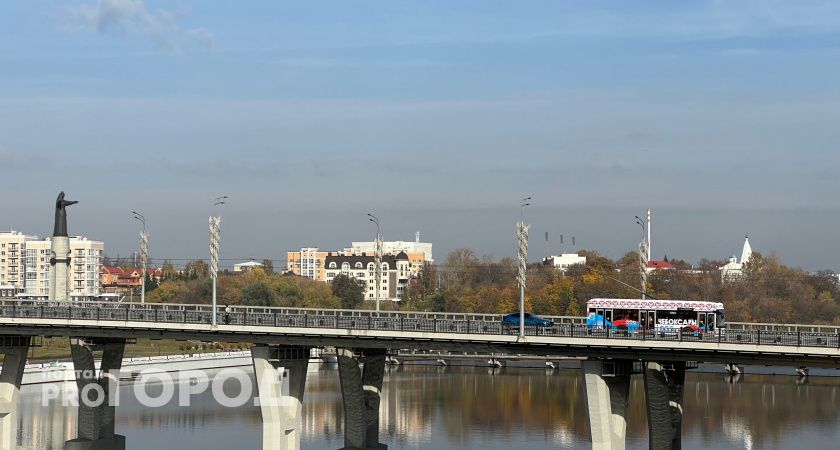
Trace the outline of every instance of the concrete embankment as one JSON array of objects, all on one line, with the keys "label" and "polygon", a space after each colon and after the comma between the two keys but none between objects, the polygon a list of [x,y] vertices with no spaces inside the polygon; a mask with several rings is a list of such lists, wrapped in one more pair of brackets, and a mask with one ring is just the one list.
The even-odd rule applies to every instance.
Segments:
[{"label": "concrete embankment", "polygon": [[[177,355],[125,358],[122,363],[121,374],[121,379],[132,379],[143,370],[152,369],[168,372],[176,372],[190,370],[204,370],[252,366],[251,355],[249,351],[236,351],[186,355]],[[74,382],[75,378],[73,363],[69,361],[60,361],[34,364],[28,364],[25,369],[22,385],[49,383]],[[98,360],[95,366],[99,366]]]}]

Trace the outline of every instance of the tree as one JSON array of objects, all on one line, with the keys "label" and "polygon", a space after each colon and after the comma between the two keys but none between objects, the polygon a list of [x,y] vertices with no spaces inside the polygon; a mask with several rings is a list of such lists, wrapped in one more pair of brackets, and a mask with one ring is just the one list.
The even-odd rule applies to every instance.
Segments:
[{"label": "tree", "polygon": [[162,280],[172,280],[178,277],[178,273],[171,261],[167,259],[164,262],[162,266]]},{"label": "tree", "polygon": [[275,293],[265,281],[261,280],[257,280],[249,284],[243,289],[242,294],[245,304],[251,306],[276,306],[277,302]]},{"label": "tree", "polygon": [[145,281],[145,292],[148,293],[154,291],[159,285],[158,279],[147,274],[145,276],[146,280]]},{"label": "tree", "polygon": [[273,260],[268,259],[264,259],[262,260],[263,270],[268,274],[273,274],[274,272],[273,264]]},{"label": "tree", "polygon": [[361,305],[364,300],[364,285],[354,278],[343,274],[340,274],[332,280],[332,293],[341,300],[342,309],[353,309]]},{"label": "tree", "polygon": [[172,303],[187,289],[182,281],[170,280],[171,281],[166,281],[160,284],[160,286],[148,295],[146,300],[151,303]]},{"label": "tree", "polygon": [[185,278],[190,279],[206,278],[209,277],[209,267],[207,263],[201,260],[194,260],[187,263],[184,268],[184,274]]},{"label": "tree", "polygon": [[450,252],[447,256],[446,262],[444,265],[444,275],[447,289],[452,289],[471,288],[475,284],[476,274],[479,265],[479,261],[472,249],[460,248]]}]

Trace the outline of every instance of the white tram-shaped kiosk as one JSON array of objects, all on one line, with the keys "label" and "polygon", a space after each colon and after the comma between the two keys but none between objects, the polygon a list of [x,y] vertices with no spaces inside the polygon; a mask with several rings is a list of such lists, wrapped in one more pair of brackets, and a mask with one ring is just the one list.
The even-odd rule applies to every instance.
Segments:
[{"label": "white tram-shaped kiosk", "polygon": [[608,299],[592,299],[587,304],[588,315],[591,319],[593,315],[600,320],[605,319],[606,325],[618,321],[637,321],[639,331],[672,332],[690,327],[702,332],[722,332],[725,328],[725,318],[723,304],[713,302],[678,300]]}]

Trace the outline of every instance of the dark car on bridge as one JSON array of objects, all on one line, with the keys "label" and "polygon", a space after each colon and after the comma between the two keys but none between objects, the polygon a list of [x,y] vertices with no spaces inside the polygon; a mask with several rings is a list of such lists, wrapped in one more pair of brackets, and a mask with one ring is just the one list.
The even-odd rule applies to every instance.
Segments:
[{"label": "dark car on bridge", "polygon": [[[524,322],[525,326],[549,327],[554,325],[553,321],[546,319],[534,314],[526,312],[524,315]],[[512,313],[504,316],[502,319],[502,324],[506,326],[519,326],[520,320],[520,313]]]}]

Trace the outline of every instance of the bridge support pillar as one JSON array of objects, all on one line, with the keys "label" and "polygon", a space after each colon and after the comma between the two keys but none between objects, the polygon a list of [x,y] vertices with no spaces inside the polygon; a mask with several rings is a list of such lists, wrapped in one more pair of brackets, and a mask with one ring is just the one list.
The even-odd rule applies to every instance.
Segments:
[{"label": "bridge support pillar", "polygon": [[[345,450],[387,449],[387,445],[379,443],[379,409],[383,382],[386,353],[384,349],[366,349],[362,355],[358,355],[351,349],[337,349],[340,382],[344,406],[345,430]],[[361,362],[364,368],[359,368]]]},{"label": "bridge support pillar", "polygon": [[[70,337],[70,341],[79,399],[77,430],[78,438],[65,442],[65,450],[125,450],[125,437],[115,434],[115,416],[119,382],[119,375],[125,348],[126,339],[95,339]],[[94,351],[102,350],[100,370],[98,376],[94,362]]]},{"label": "bridge support pillar", "polygon": [[[0,351],[4,356],[4,360],[0,374],[0,450],[15,450],[17,446],[17,415],[19,394],[29,346],[31,341],[31,337],[8,336],[10,337],[0,337]],[[6,338],[10,342],[1,342]]]},{"label": "bridge support pillar", "polygon": [[645,362],[644,381],[649,433],[649,449],[654,450],[679,450],[681,446],[681,433],[683,389],[685,378],[686,363],[678,361],[666,364],[655,362]]},{"label": "bridge support pillar", "polygon": [[[263,424],[263,450],[299,450],[302,430],[302,407],[310,349],[304,347],[256,345],[251,350],[257,385],[257,389]],[[282,374],[281,367],[288,373],[289,386],[287,395],[282,394]]]},{"label": "bridge support pillar", "polygon": [[590,359],[582,362],[582,371],[585,388],[584,393],[591,433],[592,450],[621,450],[625,449],[626,423],[626,417],[628,402],[632,361],[620,360],[611,360],[607,361]]}]

